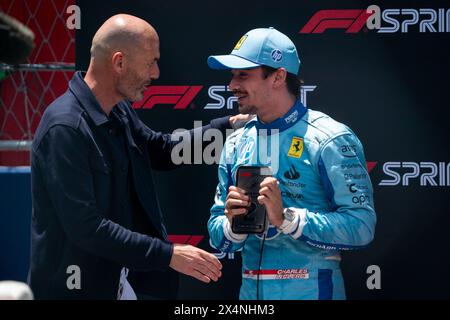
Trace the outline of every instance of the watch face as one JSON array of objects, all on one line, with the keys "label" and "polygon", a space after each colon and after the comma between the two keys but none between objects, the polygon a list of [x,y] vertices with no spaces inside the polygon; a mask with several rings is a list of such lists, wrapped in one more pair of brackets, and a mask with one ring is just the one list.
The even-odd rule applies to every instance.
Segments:
[{"label": "watch face", "polygon": [[294,211],[293,211],[289,209],[286,209],[284,213],[285,219],[289,221],[293,221],[295,217]]}]

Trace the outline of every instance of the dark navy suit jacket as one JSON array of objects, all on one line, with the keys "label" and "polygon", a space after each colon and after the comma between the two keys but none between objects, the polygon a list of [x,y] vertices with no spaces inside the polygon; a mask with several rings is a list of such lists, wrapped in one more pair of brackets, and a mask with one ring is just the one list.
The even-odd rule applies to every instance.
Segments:
[{"label": "dark navy suit jacket", "polygon": [[[173,245],[169,242],[153,184],[152,169],[167,170],[177,167],[171,160],[171,150],[177,142],[173,141],[171,135],[154,132],[142,123],[128,102],[124,101],[117,104],[109,116],[104,113],[91,91],[84,81],[82,73],[77,72],[69,84],[69,89],[46,109],[36,132],[32,148],[32,197],[33,201],[31,262],[29,276],[29,283],[37,299],[116,299],[121,267],[128,267],[131,271],[129,278],[133,287],[140,293],[166,298],[176,298],[177,274],[169,268]],[[216,128],[225,131],[229,126],[228,117],[212,120],[210,124],[197,130]],[[71,289],[69,277],[74,274],[69,266],[79,266],[81,289]]]}]

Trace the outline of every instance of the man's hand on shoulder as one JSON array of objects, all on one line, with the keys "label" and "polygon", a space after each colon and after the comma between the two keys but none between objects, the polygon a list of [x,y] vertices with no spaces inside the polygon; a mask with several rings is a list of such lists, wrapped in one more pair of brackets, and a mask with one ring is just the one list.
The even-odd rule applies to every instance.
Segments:
[{"label": "man's hand on shoulder", "polygon": [[236,130],[237,129],[244,127],[245,124],[256,116],[257,115],[251,114],[237,114],[239,115],[231,116],[229,119],[230,124],[232,128]]}]

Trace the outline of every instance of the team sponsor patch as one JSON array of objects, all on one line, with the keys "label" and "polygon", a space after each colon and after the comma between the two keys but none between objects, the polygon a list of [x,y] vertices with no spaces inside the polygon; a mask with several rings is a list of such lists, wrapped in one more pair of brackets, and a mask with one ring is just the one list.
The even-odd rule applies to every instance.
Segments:
[{"label": "team sponsor patch", "polygon": [[356,145],[342,145],[340,148],[340,149],[342,156],[349,158],[352,158],[357,156],[357,149]]},{"label": "team sponsor patch", "polygon": [[289,123],[297,121],[299,114],[299,113],[296,109],[295,111],[291,113],[291,114],[284,118],[284,119],[286,123],[286,124],[290,124]]},{"label": "team sponsor patch", "polygon": [[309,279],[309,273],[308,269],[274,269],[270,270],[244,270],[243,277],[244,278],[252,279],[256,280],[259,273],[259,279],[264,280],[274,280],[297,279]]},{"label": "team sponsor patch", "polygon": [[293,136],[291,144],[288,154],[288,156],[296,158],[300,158],[302,154],[303,150],[303,139],[298,137]]},{"label": "team sponsor patch", "polygon": [[282,52],[280,50],[276,49],[274,49],[271,53],[272,60],[275,62],[280,62],[282,59]]}]

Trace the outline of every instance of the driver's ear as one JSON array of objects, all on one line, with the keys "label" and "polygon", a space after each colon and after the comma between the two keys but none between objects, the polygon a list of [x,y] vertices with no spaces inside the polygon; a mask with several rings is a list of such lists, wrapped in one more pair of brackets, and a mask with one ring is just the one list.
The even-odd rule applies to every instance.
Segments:
[{"label": "driver's ear", "polygon": [[287,72],[285,68],[279,68],[275,73],[274,83],[273,83],[275,87],[279,87],[285,83],[287,75]]}]

